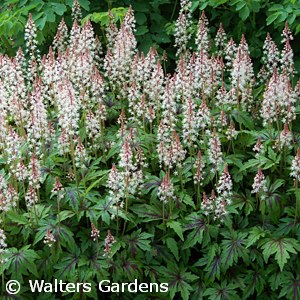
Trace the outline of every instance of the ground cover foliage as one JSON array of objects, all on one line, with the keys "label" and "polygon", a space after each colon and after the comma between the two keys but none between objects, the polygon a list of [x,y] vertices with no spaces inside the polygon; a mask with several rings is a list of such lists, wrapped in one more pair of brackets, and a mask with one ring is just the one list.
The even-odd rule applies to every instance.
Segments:
[{"label": "ground cover foliage", "polygon": [[[132,7],[117,21],[109,12],[104,44],[97,38],[89,21],[82,22],[81,6],[75,1],[72,11],[73,26],[69,29],[62,19],[50,50],[42,56],[37,45],[37,28],[30,14],[25,29],[25,46],[12,57],[1,55],[0,60],[0,128],[1,165],[0,184],[0,269],[2,276],[1,297],[5,299],[92,299],[107,297],[97,291],[96,283],[106,278],[114,282],[168,282],[169,293],[109,294],[111,299],[299,299],[300,197],[298,186],[300,177],[299,122],[300,83],[295,72],[292,46],[293,36],[287,23],[282,29],[281,44],[276,44],[268,34],[263,46],[259,72],[254,72],[246,36],[235,42],[221,25],[215,36],[210,35],[209,21],[203,11],[196,30],[191,30],[193,9],[191,1],[182,1],[174,32],[176,52],[176,71],[169,75],[166,71],[166,55],[161,55],[153,48],[146,54],[138,52],[135,36],[136,24]],[[95,285],[90,293],[30,293],[28,279],[43,279],[49,282],[60,279],[66,282],[89,282]],[[12,278],[23,283],[19,295],[12,297],[5,293],[5,283]],[[192,40],[195,45],[193,51],[189,47]]]}]

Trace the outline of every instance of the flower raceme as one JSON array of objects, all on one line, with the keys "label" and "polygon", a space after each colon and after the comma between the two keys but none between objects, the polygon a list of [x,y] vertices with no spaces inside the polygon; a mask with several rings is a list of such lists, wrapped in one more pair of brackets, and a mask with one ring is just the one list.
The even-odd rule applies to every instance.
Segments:
[{"label": "flower raceme", "polygon": [[199,149],[198,153],[197,158],[194,164],[194,167],[196,170],[194,177],[194,183],[202,185],[202,182],[204,178],[203,175],[203,170],[205,165],[203,160],[201,151]]},{"label": "flower raceme", "polygon": [[217,191],[219,195],[222,195],[222,197],[227,198],[231,195],[232,191],[233,184],[231,178],[231,177],[228,171],[228,166],[226,165],[224,169],[224,171],[219,180],[217,188]]},{"label": "flower raceme", "polygon": [[97,241],[100,235],[100,231],[96,228],[94,224],[92,222],[91,227],[91,237],[95,243],[96,239]]},{"label": "flower raceme", "polygon": [[226,165],[222,174],[219,179],[216,189],[217,189],[217,195],[214,190],[211,191],[211,195],[209,198],[204,191],[203,194],[201,206],[201,209],[206,216],[212,216],[213,220],[219,220],[223,221],[223,216],[227,215],[227,206],[231,204],[232,200],[231,198],[232,194],[232,190],[233,184],[228,170],[228,166]]},{"label": "flower raceme", "polygon": [[64,197],[63,193],[64,195],[64,190],[63,186],[60,181],[58,177],[56,177],[55,180],[55,182],[53,186],[52,193],[53,195],[57,195],[57,196],[59,200],[63,198]]},{"label": "flower raceme", "polygon": [[167,204],[169,200],[173,200],[175,196],[174,193],[174,187],[170,179],[170,175],[167,173],[163,178],[158,190],[158,196],[161,201],[165,204],[166,202]]},{"label": "flower raceme", "polygon": [[218,170],[221,167],[223,163],[223,160],[222,155],[223,157],[221,146],[221,142],[219,137],[216,131],[216,128],[214,128],[213,132],[210,137],[208,141],[208,159],[213,166],[212,173],[214,170]]},{"label": "flower raceme", "polygon": [[6,261],[3,259],[3,255],[6,251],[7,253],[7,248],[6,237],[5,233],[3,229],[0,229],[0,264],[2,264]]},{"label": "flower raceme", "polygon": [[43,240],[44,244],[45,244],[49,246],[50,249],[52,246],[56,241],[56,240],[53,234],[52,234],[50,229],[47,229],[47,232],[44,238],[44,242]]},{"label": "flower raceme", "polygon": [[18,196],[17,192],[15,190],[11,184],[12,183],[7,183],[6,179],[0,173],[0,212],[6,212],[10,210],[17,205],[16,204],[16,203]]},{"label": "flower raceme", "polygon": [[265,175],[263,173],[261,169],[261,167],[259,167],[252,186],[252,193],[256,193],[256,194],[264,192],[268,191],[267,190]]},{"label": "flower raceme", "polygon": [[300,149],[299,147],[296,155],[292,162],[291,171],[290,175],[297,181],[300,181]]},{"label": "flower raceme", "polygon": [[175,36],[175,45],[178,47],[177,54],[178,55],[185,52],[187,48],[187,44],[191,36],[188,31],[189,28],[192,22],[191,20],[192,18],[191,12],[192,2],[189,0],[181,0],[180,3],[181,6],[179,16],[176,23]]},{"label": "flower raceme", "polygon": [[111,233],[109,229],[107,232],[107,235],[105,239],[104,246],[104,255],[102,256],[106,256],[110,257],[111,249],[112,246],[116,241],[114,237]]}]

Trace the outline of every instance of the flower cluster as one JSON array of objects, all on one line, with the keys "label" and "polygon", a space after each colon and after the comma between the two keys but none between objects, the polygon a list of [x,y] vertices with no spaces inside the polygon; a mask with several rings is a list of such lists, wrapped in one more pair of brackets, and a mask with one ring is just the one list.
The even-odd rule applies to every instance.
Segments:
[{"label": "flower cluster", "polygon": [[192,3],[190,0],[181,0],[180,3],[181,7],[179,15],[179,17],[177,20],[175,27],[175,44],[178,48],[177,55],[181,55],[180,54],[185,52],[187,48],[187,44],[191,36],[191,35],[188,31],[192,21],[191,11]]},{"label": "flower cluster", "polygon": [[227,214],[227,206],[231,204],[231,200],[232,192],[233,185],[231,177],[228,170],[228,166],[226,165],[223,172],[218,181],[216,189],[217,189],[217,195],[214,190],[211,191],[211,195],[209,198],[204,191],[201,204],[201,209],[206,216],[212,215],[213,219],[223,221],[223,217]]},{"label": "flower cluster", "polygon": [[227,138],[229,141],[235,139],[236,139],[238,132],[236,130],[232,121],[230,121],[230,125],[229,125],[227,130],[226,132]]},{"label": "flower cluster", "polygon": [[73,21],[80,21],[82,15],[81,8],[80,4],[79,4],[78,0],[74,0],[72,8],[72,17]]},{"label": "flower cluster", "polygon": [[300,149],[299,147],[296,155],[292,162],[291,171],[290,175],[297,181],[300,181]]},{"label": "flower cluster", "polygon": [[110,230],[108,230],[107,233],[107,235],[104,242],[104,253],[103,257],[104,256],[110,257],[111,249],[112,245],[116,242],[115,238],[112,236]]},{"label": "flower cluster", "polygon": [[40,52],[39,51],[37,45],[37,29],[35,24],[32,18],[32,16],[33,15],[29,14],[28,20],[25,27],[25,34],[26,48],[32,60],[33,59],[35,58],[35,54]]},{"label": "flower cluster", "polygon": [[57,195],[57,197],[59,200],[63,198],[64,196],[64,190],[63,186],[60,182],[59,178],[57,177],[56,176],[55,181],[52,191],[52,195]]},{"label": "flower cluster", "polygon": [[276,67],[270,80],[268,81],[266,89],[264,93],[261,111],[261,116],[263,120],[264,125],[267,126],[273,122],[280,121],[283,123],[289,123],[295,119],[295,104],[297,100],[296,93],[292,88],[290,82],[289,77],[286,73],[278,74]]},{"label": "flower cluster", "polygon": [[115,218],[118,213],[119,208],[123,209],[124,205],[124,201],[127,203],[129,195],[134,195],[137,193],[139,193],[142,187],[143,179],[143,170],[147,165],[142,149],[139,145],[137,148],[133,147],[133,146],[136,141],[135,133],[131,130],[130,130],[129,134],[124,132],[125,136],[122,144],[119,155],[120,157],[118,169],[114,163],[109,174],[107,186],[109,189],[109,196],[111,204],[111,218]]},{"label": "flower cluster", "polygon": [[37,189],[40,187],[40,181],[42,180],[41,175],[41,167],[40,162],[33,153],[32,155],[29,164],[28,169],[29,177],[28,175],[29,180],[29,184],[33,186]]},{"label": "flower cluster", "polygon": [[208,198],[205,192],[203,192],[202,202],[201,205],[201,209],[203,210],[204,214],[208,216],[211,212],[214,212],[214,203],[216,198],[214,190],[212,190],[210,199],[209,196]]},{"label": "flower cluster", "polygon": [[167,173],[163,178],[161,183],[158,189],[158,196],[161,202],[166,203],[171,200],[175,198],[174,189],[174,187],[170,179],[170,175]]},{"label": "flower cluster", "polygon": [[[199,19],[197,35],[196,36],[197,52],[199,53],[203,53],[205,54],[209,52],[209,46],[210,48],[209,42],[209,38],[208,33],[209,35],[208,24],[208,20],[206,16],[204,11],[202,11],[202,13]],[[220,42],[219,38],[217,38],[217,42]],[[217,35],[220,36],[220,33]]]},{"label": "flower cluster", "polygon": [[76,167],[80,168],[78,169],[82,169],[86,168],[86,164],[88,157],[87,158],[87,153],[85,147],[82,142],[80,137],[79,136],[78,141],[75,150],[75,157]]},{"label": "flower cluster", "polygon": [[100,235],[100,231],[96,228],[94,224],[92,222],[91,227],[91,237],[93,240],[94,241],[98,240],[98,239]]},{"label": "flower cluster", "polygon": [[215,128],[209,140],[208,141],[208,159],[210,163],[214,166],[212,170],[212,172],[215,170],[217,170],[222,166],[223,162],[221,146],[221,143],[218,135]]},{"label": "flower cluster", "polygon": [[268,77],[272,76],[274,68],[278,68],[279,64],[279,52],[278,48],[276,44],[272,39],[269,33],[268,33],[263,46],[263,58],[262,58],[264,65],[263,64],[264,71],[261,70],[260,74],[262,74],[262,79],[265,81]]},{"label": "flower cluster", "polygon": [[0,229],[0,264],[4,263],[3,255],[7,250],[6,235],[5,236],[4,230]]},{"label": "flower cluster", "polygon": [[226,165],[224,169],[224,171],[220,178],[218,183],[217,190],[218,194],[225,198],[227,198],[231,196],[233,184],[232,183],[231,177],[228,171],[228,166]]},{"label": "flower cluster", "polygon": [[0,173],[0,211],[6,212],[10,210],[15,207],[18,199],[18,195],[16,191],[13,187],[11,183],[8,184],[5,178]]},{"label": "flower cluster", "polygon": [[259,167],[252,186],[252,193],[254,193],[258,194],[263,192],[267,192],[267,183],[264,174],[262,172],[261,168]]},{"label": "flower cluster", "polygon": [[194,164],[194,168],[196,171],[194,175],[194,184],[199,184],[201,185],[204,178],[203,176],[204,174],[203,170],[205,165],[203,160],[201,151],[199,149],[198,153],[197,158]]},{"label": "flower cluster", "polygon": [[38,201],[38,198],[36,190],[32,185],[29,185],[29,187],[25,196],[26,205],[28,209],[35,206],[35,205]]},{"label": "flower cluster", "polygon": [[215,45],[217,46],[219,50],[219,54],[222,54],[226,46],[227,42],[227,35],[224,30],[222,23],[221,22],[217,33],[217,34],[215,38]]},{"label": "flower cluster", "polygon": [[20,159],[16,166],[16,169],[13,170],[13,172],[15,175],[18,181],[22,181],[23,182],[27,179],[28,175],[28,171],[27,168],[24,163],[22,159]]},{"label": "flower cluster", "polygon": [[292,134],[290,131],[287,123],[284,124],[284,128],[283,130],[280,134],[280,136],[278,140],[277,141],[277,145],[278,143],[280,148],[286,147],[289,148],[292,148],[293,135]]},{"label": "flower cluster", "polygon": [[225,199],[221,196],[216,196],[215,192],[214,190],[211,191],[211,195],[209,198],[204,191],[201,205],[201,208],[203,212],[208,217],[211,213],[212,215],[214,220],[218,220],[223,221],[222,217],[226,215],[227,214],[226,207],[227,204]]},{"label": "flower cluster", "polygon": [[254,147],[253,146],[253,151],[257,153],[258,155],[261,154],[264,148],[263,144],[261,143],[261,139],[260,136],[257,140],[257,141]]},{"label": "flower cluster", "polygon": [[45,244],[49,246],[50,249],[52,246],[56,241],[56,240],[53,234],[52,234],[50,229],[47,229],[47,232],[44,238],[44,242],[43,240],[44,244]]}]

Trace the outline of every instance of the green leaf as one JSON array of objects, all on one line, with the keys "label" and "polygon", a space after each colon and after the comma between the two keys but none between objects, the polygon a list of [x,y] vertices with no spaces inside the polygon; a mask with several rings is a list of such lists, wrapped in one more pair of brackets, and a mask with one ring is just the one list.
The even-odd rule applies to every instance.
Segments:
[{"label": "green leaf", "polygon": [[280,298],[284,297],[285,299],[298,300],[300,295],[299,275],[300,274],[294,274],[290,272],[284,272],[283,276],[281,276],[281,280],[282,279],[280,283],[281,287],[282,287],[280,292],[279,297]]},{"label": "green leaf", "polygon": [[47,17],[47,22],[55,22],[55,15],[53,10],[49,9],[45,11],[45,13]]},{"label": "green leaf", "polygon": [[193,0],[195,1],[192,1],[192,5],[191,10],[193,12],[199,7],[200,1],[199,0],[197,1]]},{"label": "green leaf", "polygon": [[173,229],[183,242],[184,239],[183,236],[183,231],[181,225],[182,224],[176,221],[170,221],[168,222],[167,223],[167,227],[169,227]]},{"label": "green leaf", "polygon": [[142,222],[148,222],[162,219],[162,212],[159,208],[152,205],[142,204],[138,205],[135,205],[130,208],[133,212],[137,214],[142,218]]},{"label": "green leaf", "polygon": [[269,275],[268,277],[268,281],[272,290],[274,291],[278,289],[282,282],[287,272],[285,271],[281,272],[277,265],[273,264],[269,266],[266,271]]},{"label": "green leaf", "polygon": [[107,160],[108,159],[112,157],[116,154],[119,153],[120,149],[120,145],[118,143],[112,147],[109,151],[107,156]]},{"label": "green leaf", "polygon": [[249,236],[248,236],[246,248],[248,248],[258,241],[260,238],[265,236],[266,234],[266,232],[260,227],[255,227],[251,229],[250,232]]},{"label": "green leaf", "polygon": [[281,271],[282,271],[284,266],[287,262],[287,261],[290,257],[289,253],[296,254],[300,251],[300,245],[298,241],[292,238],[277,238],[279,239],[271,238],[265,238],[259,243],[259,247],[263,249],[263,256],[266,263],[271,255],[275,253],[275,258],[279,266]]},{"label": "green leaf", "polygon": [[247,262],[249,257],[248,253],[250,251],[243,246],[246,244],[246,239],[247,233],[235,232],[230,233],[226,232],[221,234],[226,238],[222,241],[222,246],[223,250],[222,255],[222,262],[226,268],[232,266],[233,264],[238,262],[238,257],[242,257],[245,262]]},{"label": "green leaf", "polygon": [[252,7],[251,8],[252,11],[257,13],[257,11],[258,13],[261,7],[260,2],[260,0],[256,0],[255,2],[255,0],[251,2]]},{"label": "green leaf", "polygon": [[266,20],[267,25],[269,25],[273,23],[278,17],[280,13],[279,12],[275,12],[277,13],[272,14],[269,16],[268,17]]},{"label": "green leaf", "polygon": [[243,111],[236,111],[236,109],[233,113],[233,116],[238,123],[240,122],[247,128],[251,130],[254,130],[254,127],[253,118],[249,116],[249,114]]},{"label": "green leaf", "polygon": [[176,243],[175,239],[169,237],[169,238],[166,239],[166,243],[168,248],[172,253],[178,262],[179,260],[179,256],[177,242]]},{"label": "green leaf", "polygon": [[47,16],[43,16],[43,18],[41,18],[36,21],[35,22],[36,26],[41,30],[43,30],[43,29],[45,25],[47,20]]},{"label": "green leaf", "polygon": [[271,185],[270,190],[272,190],[272,192],[274,192],[280,187],[285,184],[285,180],[281,179],[278,179]]},{"label": "green leaf", "polygon": [[146,2],[139,3],[136,1],[134,1],[132,5],[133,5],[133,10],[137,12],[143,12],[148,13],[150,9],[149,4],[150,3]]},{"label": "green leaf", "polygon": [[136,36],[143,35],[147,33],[149,31],[147,26],[143,25],[142,26],[138,26],[135,33]]},{"label": "green leaf", "polygon": [[6,213],[8,220],[9,220],[18,224],[19,225],[28,225],[30,224],[30,220],[28,219],[23,215],[18,214],[16,211],[10,211]]},{"label": "green leaf", "polygon": [[146,233],[144,232],[140,232],[142,231],[140,228],[139,230],[135,232],[128,238],[127,239],[127,243],[129,246],[129,251],[130,251],[132,256],[135,257],[136,257],[137,253],[137,247],[144,251],[149,251],[151,250],[151,246],[150,244],[151,240],[148,240],[153,237],[153,234]]},{"label": "green leaf", "polygon": [[23,282],[23,277],[24,275],[29,276],[27,275],[32,274],[37,277],[39,276],[38,273],[35,262],[35,260],[39,258],[39,256],[34,250],[30,249],[30,245],[25,246],[19,250],[15,248],[10,248],[8,251],[8,255],[7,257],[9,264],[8,272],[11,274],[12,278],[21,282]]},{"label": "green leaf", "polygon": [[160,44],[161,43],[170,43],[171,41],[171,40],[167,34],[163,32],[161,32],[155,35],[152,35],[154,41]]},{"label": "green leaf", "polygon": [[239,1],[236,1],[237,6],[236,4],[236,10],[238,11],[245,7],[246,5],[246,1],[242,1],[238,0]]},{"label": "green leaf", "polygon": [[163,278],[161,278],[161,282],[169,282],[169,291],[171,299],[173,299],[175,295],[175,293],[179,291],[181,295],[181,299],[188,300],[189,298],[190,293],[193,289],[191,285],[189,283],[194,281],[198,279],[199,277],[195,275],[190,272],[186,272],[186,268],[182,267],[182,265],[177,265],[172,262],[168,263],[168,267],[161,266],[157,267],[157,271],[162,274]]},{"label": "green leaf", "polygon": [[245,162],[243,166],[241,167],[240,171],[244,171],[248,169],[249,168],[253,168],[257,169],[260,164],[260,163],[259,159],[250,159],[249,161]]},{"label": "green leaf", "polygon": [[284,10],[284,6],[281,4],[275,4],[275,3],[267,10],[270,11],[279,11],[279,12],[283,10]]},{"label": "green leaf", "polygon": [[77,247],[74,252],[75,253],[64,253],[63,257],[60,259],[59,263],[54,266],[55,269],[57,269],[54,276],[63,280],[68,280],[71,282],[75,280],[76,280],[76,267],[79,261],[80,255],[79,250]]},{"label": "green leaf", "polygon": [[108,24],[109,20],[108,13],[104,12],[106,13],[100,12],[102,13],[95,13],[87,15],[85,18],[83,18],[81,23],[84,24],[89,19],[94,22],[96,23],[100,23],[103,26]]},{"label": "green leaf", "polygon": [[81,7],[85,9],[87,11],[91,10],[90,9],[90,1],[88,0],[78,0]]},{"label": "green leaf", "polygon": [[141,36],[139,36],[140,46],[139,45],[140,51],[142,51],[144,53],[148,53],[149,50],[153,45],[152,35],[149,33],[146,34]]},{"label": "green leaf", "polygon": [[182,192],[180,192],[179,195],[182,202],[194,208],[195,210],[195,204],[191,196],[186,193]]},{"label": "green leaf", "polygon": [[214,281],[215,277],[219,279],[220,278],[221,266],[221,257],[219,254],[219,246],[216,244],[212,244],[209,248],[208,252],[201,258],[199,260],[195,265],[195,267],[201,266],[205,266],[206,275],[204,276],[210,281],[208,282]]},{"label": "green leaf", "polygon": [[237,294],[235,290],[239,287],[239,284],[236,284],[230,283],[228,285],[226,279],[219,284],[215,283],[212,288],[207,288],[204,293],[203,296],[208,296],[208,300],[217,300],[230,299],[235,300],[240,299]]},{"label": "green leaf", "polygon": [[140,12],[135,15],[135,16],[137,24],[141,25],[145,23],[146,23],[147,19],[146,15],[144,13],[140,13]]},{"label": "green leaf", "polygon": [[[102,182],[106,182],[107,176],[108,176],[107,174],[111,171],[109,170],[102,170],[104,171],[97,172],[93,174],[93,180],[94,180],[92,184],[87,188],[83,195],[83,197],[86,197],[89,192],[96,186],[100,183]],[[95,180],[96,177],[101,177],[97,180]],[[91,180],[90,176],[89,179],[90,180]]]},{"label": "green leaf", "polygon": [[59,225],[61,226],[56,226],[53,234],[55,235],[53,236],[58,236],[58,240],[57,242],[59,243],[67,249],[72,250],[70,249],[74,249],[75,245],[75,242],[73,236],[74,235],[72,231],[67,227],[63,225]]},{"label": "green leaf", "polygon": [[[185,226],[185,230],[189,230],[193,229],[187,236],[184,244],[183,249],[185,249],[193,247],[197,243],[206,245],[209,241],[210,239],[209,230],[214,228],[213,227],[209,227],[205,222],[204,218],[195,213],[190,214],[186,219],[187,224]],[[203,242],[203,238],[204,236],[204,240]],[[212,232],[213,234],[213,229]]]},{"label": "green leaf", "polygon": [[58,218],[61,222],[69,218],[72,218],[75,214],[74,212],[67,210],[63,210],[65,211],[61,211],[59,214],[59,218]]},{"label": "green leaf", "polygon": [[219,6],[228,2],[228,0],[210,0],[210,5],[215,8]]},{"label": "green leaf", "polygon": [[247,5],[246,5],[240,10],[239,15],[244,22],[249,16],[250,12],[250,11]]},{"label": "green leaf", "polygon": [[61,16],[65,13],[67,9],[65,5],[60,3],[51,3],[51,4],[53,7],[56,13],[57,14]]}]

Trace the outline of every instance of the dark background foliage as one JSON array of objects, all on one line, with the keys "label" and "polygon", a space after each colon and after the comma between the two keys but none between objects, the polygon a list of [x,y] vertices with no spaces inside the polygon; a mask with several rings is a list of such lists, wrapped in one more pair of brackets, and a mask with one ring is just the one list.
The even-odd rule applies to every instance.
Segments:
[{"label": "dark background foliage", "polygon": [[[279,1],[261,0],[193,0],[194,31],[201,11],[204,9],[210,21],[211,36],[216,34],[220,22],[222,22],[226,32],[238,42],[242,34],[246,36],[250,49],[251,57],[255,58],[258,66],[263,42],[268,31],[276,43],[280,44],[280,35],[286,21],[295,35],[292,45],[295,56],[295,69],[300,71],[300,34],[300,26],[299,22],[300,14],[300,1],[294,0],[283,0]],[[146,53],[151,46],[155,46],[161,55],[165,49],[169,57],[168,65],[174,66],[175,51],[173,47],[173,39],[174,23],[177,17],[180,6],[180,1],[162,0],[139,0],[135,1],[127,0],[108,0],[104,1],[94,0],[79,0],[84,16],[90,18],[96,24],[95,29],[99,35],[103,37],[104,27],[108,21],[107,9],[111,9],[116,19],[122,19],[129,4],[134,8],[137,25],[136,35],[140,50]],[[71,8],[74,0],[10,0],[3,3],[0,10],[0,52],[13,55],[24,42],[23,35],[28,13],[32,14],[39,30],[38,39],[45,53],[46,52],[56,32],[57,27],[63,15],[67,24],[71,26]]]}]

